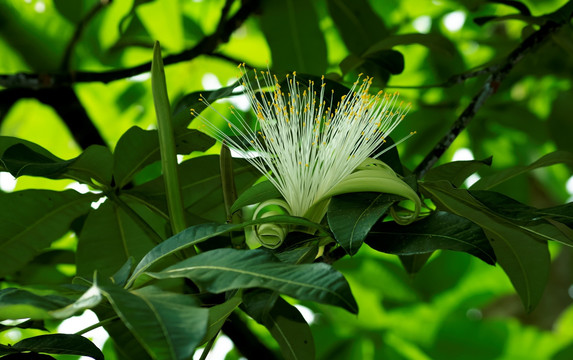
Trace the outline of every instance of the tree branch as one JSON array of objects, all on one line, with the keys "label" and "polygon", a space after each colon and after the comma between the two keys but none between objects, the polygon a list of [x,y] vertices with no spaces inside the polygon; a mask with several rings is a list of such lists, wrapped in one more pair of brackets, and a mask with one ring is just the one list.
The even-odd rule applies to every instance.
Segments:
[{"label": "tree branch", "polygon": [[503,81],[517,63],[523,59],[523,57],[543,43],[556,31],[566,23],[556,23],[552,21],[548,21],[537,31],[524,40],[521,44],[510,53],[500,65],[489,68],[495,70],[490,75],[481,89],[473,98],[469,104],[454,123],[448,132],[434,147],[426,156],[414,171],[418,178],[422,178],[436,163],[439,159],[451,145],[460,133],[466,128],[477,112],[484,104],[486,100],[496,92]]},{"label": "tree branch", "polygon": [[95,16],[100,11],[107,6],[110,2],[110,0],[100,0],[78,23],[74,32],[65,50],[60,68],[63,71],[70,71],[70,68],[73,52],[83,33],[87,25]]},{"label": "tree branch", "polygon": [[[108,83],[113,81],[130,77],[150,71],[151,65],[151,61],[146,63],[130,68],[100,72],[95,72],[79,71],[70,73],[50,74],[31,74],[25,73],[0,75],[0,85],[9,88],[28,88],[35,89],[68,86],[75,83],[84,82],[97,82]],[[215,32],[210,35],[205,37],[198,43],[193,48],[185,50],[180,53],[167,56],[163,59],[164,65],[168,65],[191,60],[201,55],[209,55],[213,54],[219,45],[228,41],[233,32],[242,25],[245,20],[258,8],[260,0],[243,0],[242,5],[239,9],[233,16],[226,20],[226,16],[230,9],[230,5],[231,1],[227,1],[222,11],[222,16]]]}]

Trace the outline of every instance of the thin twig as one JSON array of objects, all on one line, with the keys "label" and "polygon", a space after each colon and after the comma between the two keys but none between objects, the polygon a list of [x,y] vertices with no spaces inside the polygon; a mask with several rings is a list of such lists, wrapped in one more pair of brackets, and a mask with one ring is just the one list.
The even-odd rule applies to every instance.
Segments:
[{"label": "thin twig", "polygon": [[[24,73],[0,75],[0,86],[11,88],[17,87],[37,89],[49,87],[55,87],[68,86],[74,83],[89,82],[97,82],[108,83],[117,80],[132,77],[149,71],[151,67],[151,61],[134,67],[122,69],[99,72],[95,72],[79,71],[71,73],[53,74],[32,74]],[[213,54],[219,45],[228,41],[232,33],[240,27],[243,23],[259,6],[260,0],[243,0],[242,5],[237,12],[226,21],[222,18],[215,32],[210,35],[205,37],[193,47],[176,54],[166,56],[163,60],[165,66],[185,61],[191,60],[201,55],[209,55]]]},{"label": "thin twig", "polygon": [[492,72],[479,92],[475,95],[470,103],[460,115],[454,123],[446,135],[441,139],[437,143],[422,161],[414,171],[418,178],[422,178],[436,163],[439,159],[451,145],[460,133],[466,128],[477,112],[484,104],[487,99],[496,92],[503,81],[518,62],[522,60],[525,55],[543,43],[556,31],[564,25],[564,23],[559,24],[551,21],[550,20],[537,31],[531,35],[512,51],[501,64],[495,66],[496,70]]},{"label": "thin twig", "polygon": [[63,57],[62,63],[60,69],[65,72],[69,71],[72,58],[73,52],[83,33],[87,25],[95,16],[98,13],[110,3],[110,0],[100,0],[78,23],[72,36],[72,37],[66,47]]}]

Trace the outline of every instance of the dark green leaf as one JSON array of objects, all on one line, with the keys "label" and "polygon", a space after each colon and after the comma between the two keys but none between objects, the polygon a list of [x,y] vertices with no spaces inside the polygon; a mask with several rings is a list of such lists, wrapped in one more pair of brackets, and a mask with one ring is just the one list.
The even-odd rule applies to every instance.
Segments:
[{"label": "dark green leaf", "polygon": [[[208,155],[190,159],[180,164],[179,168],[185,208],[192,213],[210,221],[225,221],[225,213],[221,188],[219,157],[215,155]],[[155,206],[166,210],[165,198],[165,189],[162,176],[154,180],[131,189],[127,193],[150,202]],[[256,169],[245,160],[241,159],[233,159],[233,165],[236,189],[240,193],[250,187],[261,175]]]},{"label": "dark green leaf", "polygon": [[40,151],[25,144],[16,144],[5,150],[2,156],[1,161],[6,169],[16,178],[23,175],[44,177],[52,179],[73,179],[88,184],[92,183],[92,178],[100,183],[108,185],[111,183],[111,164],[112,156],[109,150],[105,147],[97,145],[93,145],[87,148],[82,154],[75,158],[70,160],[63,160],[51,154],[45,150]]},{"label": "dark green leaf", "polygon": [[282,198],[282,195],[273,184],[269,181],[263,181],[244,191],[237,199],[229,211],[234,212],[240,209],[245,206],[254,204],[262,202],[268,200],[278,198]]},{"label": "dark green leaf", "polygon": [[55,295],[38,295],[25,290],[13,288],[0,289],[0,321],[8,319],[20,319],[24,318],[39,319],[47,319],[52,318],[50,312],[64,307],[72,303],[73,301],[61,296]]},{"label": "dark green leaf", "polygon": [[[6,325],[0,324],[0,332],[2,332],[6,330],[14,328],[27,329],[36,329],[45,331],[49,331],[45,328],[44,321],[42,320],[27,320],[20,323],[13,325]],[[2,307],[1,303],[0,307]]]},{"label": "dark green leaf", "polygon": [[152,277],[160,279],[186,277],[195,282],[201,288],[212,293],[220,293],[228,290],[260,287],[274,290],[299,299],[319,302],[342,307],[353,313],[357,313],[357,305],[350,291],[348,284],[342,275],[327,264],[321,263],[313,264],[293,265],[280,262],[276,257],[267,251],[259,250],[216,249],[202,253],[198,255],[180,262],[160,272],[148,273]]},{"label": "dark green leaf", "polygon": [[208,324],[206,334],[200,344],[204,344],[218,334],[224,324],[226,320],[239,305],[242,300],[240,296],[236,295],[223,303],[208,308],[209,313],[208,318]]},{"label": "dark green leaf", "polygon": [[[573,133],[573,123],[570,116],[571,112],[570,108],[573,101],[573,95],[569,92],[561,92],[557,98],[552,104],[551,109],[551,113],[547,120],[547,124],[551,137],[555,142],[558,149],[573,153],[573,143],[569,135]],[[573,164],[569,166],[573,168]]]},{"label": "dark green leaf", "polygon": [[148,287],[129,292],[118,287],[104,287],[102,290],[121,319],[154,359],[188,359],[193,353],[196,347],[204,336],[207,328],[208,310],[198,307],[197,303],[191,296],[166,292],[153,287]]},{"label": "dark green leaf", "polygon": [[258,322],[266,327],[279,345],[284,359],[289,360],[311,360],[315,359],[315,352],[314,341],[310,327],[297,309],[279,296],[275,292],[263,290],[256,290],[248,293],[243,296],[246,312]]},{"label": "dark green leaf", "polygon": [[83,0],[68,1],[64,0],[54,0],[54,5],[60,14],[71,22],[74,23],[78,23],[81,19],[83,17],[84,13],[87,8],[87,1]]},{"label": "dark green leaf", "polygon": [[119,286],[124,286],[128,279],[131,274],[131,270],[132,270],[134,265],[134,261],[135,261],[133,256],[130,256],[125,263],[112,277],[112,279],[113,283]]},{"label": "dark green leaf", "polygon": [[433,253],[429,252],[427,253],[408,255],[399,255],[400,262],[408,274],[412,275],[417,274],[426,263]]},{"label": "dark green leaf", "polygon": [[244,229],[246,227],[259,224],[271,223],[296,225],[313,228],[322,232],[326,231],[321,226],[302,218],[287,216],[274,216],[238,224],[215,224],[211,223],[192,226],[159,244],[143,257],[134,270],[132,275],[127,284],[132,284],[138,276],[160,260],[178,251],[194,245],[216,236],[233,231]]},{"label": "dark green leaf", "polygon": [[104,355],[91,341],[79,335],[69,334],[48,334],[25,339],[13,345],[13,348],[23,351],[29,351],[54,354],[63,354],[87,356],[97,360],[104,360]]},{"label": "dark green leaf", "polygon": [[379,50],[381,51],[372,52],[366,55],[365,58],[374,64],[379,68],[383,69],[387,71],[391,74],[399,74],[403,72],[404,68],[404,56],[399,52],[395,50]]},{"label": "dark green leaf", "polygon": [[373,44],[384,38],[388,33],[384,23],[381,18],[377,16],[375,11],[374,11],[367,0],[328,0],[327,3],[329,12],[347,48],[355,55],[360,55]]},{"label": "dark green leaf", "polygon": [[393,203],[403,198],[387,194],[358,193],[356,194],[349,194],[333,197],[329,205],[327,214],[329,226],[337,241],[345,250],[350,255],[356,254],[373,225],[385,214]]},{"label": "dark green leaf", "polygon": [[528,166],[519,166],[501,171],[489,176],[482,178],[471,186],[471,190],[485,190],[490,189],[516,176],[541,167],[544,167],[562,163],[567,165],[573,169],[573,153],[565,151],[556,151],[542,157]]},{"label": "dark green leaf", "polygon": [[153,240],[125,210],[108,199],[96,210],[90,211],[80,234],[77,248],[76,259],[78,276],[82,276],[90,278],[96,269],[100,275],[107,277],[114,274],[132,257],[138,261],[156,244]]},{"label": "dark green leaf", "polygon": [[58,360],[53,357],[45,354],[31,353],[13,353],[15,354],[10,354],[3,357],[2,358],[2,359],[7,360]]},{"label": "dark green leaf", "polygon": [[372,53],[376,53],[381,50],[386,50],[398,45],[403,45],[418,44],[427,47],[433,52],[437,52],[450,57],[455,55],[457,51],[452,43],[445,37],[441,35],[432,33],[428,34],[422,34],[417,33],[413,34],[402,34],[389,36],[372,45],[364,54],[365,57]]},{"label": "dark green leaf", "polygon": [[[131,180],[135,173],[142,169],[147,165],[160,160],[159,143],[158,134],[156,130],[144,130],[135,126],[122,135],[115,149],[113,167],[115,180],[118,187],[123,187]],[[178,154],[188,154],[194,151],[204,151],[211,147],[216,141],[212,138],[194,129],[182,129],[175,136],[175,141],[176,149]]]},{"label": "dark green leaf", "polygon": [[0,275],[10,274],[23,266],[42,250],[61,237],[68,231],[73,220],[88,211],[91,203],[100,197],[95,194],[80,194],[73,190],[58,192],[43,190],[26,190],[12,193],[0,193],[0,222],[0,252],[2,256],[2,266],[0,270]]},{"label": "dark green leaf", "polygon": [[269,44],[272,55],[273,68],[283,70],[295,70],[302,73],[319,74],[324,74],[327,67],[326,45],[323,32],[319,29],[317,16],[313,3],[305,0],[297,0],[279,1],[265,0],[262,4],[262,14],[260,20],[262,30]]},{"label": "dark green leaf", "polygon": [[370,247],[382,252],[400,255],[410,255],[431,253],[437,250],[451,250],[465,252],[477,257],[489,264],[494,265],[496,261],[493,250],[481,228],[472,222],[462,217],[447,212],[439,211],[408,226],[401,226],[391,222],[380,223],[368,235],[366,242]]},{"label": "dark green leaf", "polygon": [[527,311],[531,311],[538,303],[543,293],[548,278],[550,259],[547,243],[530,232],[494,213],[470,195],[467,190],[455,189],[447,181],[437,181],[421,183],[422,188],[440,209],[445,210],[466,218],[480,226],[484,231],[495,253],[497,260],[510,279],[521,299]]},{"label": "dark green leaf", "polygon": [[492,161],[492,157],[482,160],[456,161],[444,164],[430,170],[425,174],[424,180],[431,181],[442,180],[446,180],[450,182],[456,187],[460,187],[468,177],[476,172],[485,165],[490,166]]},{"label": "dark green leaf", "polygon": [[205,102],[200,100],[201,96],[205,98],[208,103],[212,103],[219,99],[228,97],[233,95],[235,89],[242,83],[238,81],[229,86],[220,88],[220,89],[208,91],[207,90],[190,93],[178,100],[174,107],[172,119],[175,131],[186,128],[195,117],[191,113],[191,109],[198,113],[200,113],[207,108]]}]

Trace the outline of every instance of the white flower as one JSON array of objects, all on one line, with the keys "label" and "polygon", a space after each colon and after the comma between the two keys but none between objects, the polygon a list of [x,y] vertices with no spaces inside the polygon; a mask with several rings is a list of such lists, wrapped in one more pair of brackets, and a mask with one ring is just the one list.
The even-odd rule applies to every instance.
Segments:
[{"label": "white flower", "polygon": [[[334,106],[330,105],[334,97],[334,90],[326,93],[323,75],[320,85],[310,81],[300,84],[295,73],[286,76],[286,85],[281,85],[278,79],[268,71],[255,71],[250,81],[243,66],[239,66],[243,75],[242,85],[256,115],[254,130],[238,112],[233,111],[237,121],[225,120],[236,137],[230,137],[208,121],[204,121],[219,140],[224,141],[233,149],[239,153],[271,181],[284,197],[291,215],[307,217],[318,222],[326,210],[325,205],[313,216],[309,216],[309,212],[313,207],[340,192],[332,191],[370,157],[376,157],[385,139],[404,117],[410,108],[410,104],[402,107],[403,102],[397,104],[398,93],[388,94],[381,91],[374,95],[369,94],[372,77],[358,78],[348,93]],[[361,189],[356,191],[374,191]]]}]

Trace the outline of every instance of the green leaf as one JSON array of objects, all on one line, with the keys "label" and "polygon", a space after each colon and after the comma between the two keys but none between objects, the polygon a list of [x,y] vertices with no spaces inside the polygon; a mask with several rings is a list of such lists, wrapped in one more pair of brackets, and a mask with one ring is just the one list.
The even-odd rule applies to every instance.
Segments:
[{"label": "green leaf", "polygon": [[202,253],[196,256],[182,261],[159,272],[146,274],[154,278],[162,279],[186,277],[192,280],[203,290],[215,293],[219,293],[230,290],[258,287],[270,289],[303,300],[309,300],[342,307],[353,313],[357,313],[358,309],[347,282],[341,274],[325,263],[294,265],[283,263],[270,253],[262,250],[217,249]]},{"label": "green leaf", "polygon": [[571,109],[571,105],[573,100],[573,96],[569,92],[565,91],[560,93],[556,100],[551,104],[551,113],[547,119],[547,124],[551,137],[555,142],[558,149],[568,151],[573,153],[573,143],[568,135],[573,133],[573,124],[570,119]]},{"label": "green leaf", "polygon": [[54,0],[54,5],[55,7],[61,15],[74,24],[79,22],[84,15],[84,13],[87,8],[86,1],[82,0],[73,1],[59,0]]},{"label": "green leaf", "polygon": [[356,254],[373,225],[387,212],[392,204],[403,199],[398,196],[387,194],[358,193],[356,194],[345,194],[331,198],[327,214],[329,226],[337,241],[345,250],[350,255]]},{"label": "green leaf", "polygon": [[104,360],[104,355],[92,342],[80,335],[68,334],[50,334],[48,335],[41,335],[25,339],[13,345],[13,348],[22,351],[28,351],[44,353],[87,356],[97,360]]},{"label": "green leaf", "polygon": [[0,332],[6,331],[6,330],[14,328],[25,329],[36,329],[44,331],[48,331],[45,327],[44,321],[42,320],[30,320],[32,319],[12,325],[8,325],[0,324]]},{"label": "green leaf", "polygon": [[[180,164],[179,169],[185,209],[207,220],[225,222],[225,211],[223,205],[223,195],[221,189],[221,184],[219,160],[219,156],[213,155],[208,155],[190,159]],[[163,182],[163,176],[153,180],[125,192],[145,200],[162,209],[166,208],[165,199],[165,188]],[[233,159],[233,165],[236,189],[239,193],[250,187],[261,175],[256,169],[245,160],[241,159]]]},{"label": "green leaf", "polygon": [[364,0],[328,0],[327,3],[329,12],[347,48],[355,55],[360,55],[373,44],[384,38],[388,33],[385,25],[382,19],[378,17],[368,1]]},{"label": "green leaf", "polygon": [[208,308],[209,313],[208,318],[208,324],[206,333],[203,339],[200,344],[201,345],[207,342],[219,333],[226,320],[232,313],[242,302],[241,296],[238,294],[221,304],[216,305]]},{"label": "green leaf", "polygon": [[538,303],[543,293],[549,273],[550,259],[547,243],[530,232],[523,229],[516,224],[494,213],[470,195],[467,190],[453,188],[447,181],[423,182],[421,187],[437,205],[440,209],[445,210],[466,218],[480,226],[484,231],[495,253],[498,262],[507,274],[520,297],[527,311],[531,311]]},{"label": "green leaf", "polygon": [[315,350],[314,341],[310,327],[300,313],[297,308],[291,305],[274,292],[263,290],[256,290],[245,293],[243,297],[245,311],[258,322],[266,327],[279,345],[284,359],[289,360],[315,360]]},{"label": "green leaf", "polygon": [[366,55],[365,58],[374,64],[379,68],[385,70],[394,75],[402,73],[404,69],[404,56],[399,52],[395,50],[379,50],[381,51],[372,52]]},{"label": "green leaf", "polygon": [[573,168],[573,153],[565,151],[556,151],[542,157],[528,166],[519,166],[501,171],[489,176],[483,177],[471,186],[471,190],[485,190],[490,189],[516,176],[541,167],[544,167],[562,163],[567,165],[571,168]]},{"label": "green leaf", "polygon": [[237,81],[229,86],[220,88],[221,89],[207,91],[207,90],[195,92],[186,95],[179,99],[173,109],[173,124],[176,131],[186,128],[195,117],[192,115],[190,110],[192,109],[198,113],[200,113],[207,108],[205,102],[200,100],[201,95],[206,99],[208,103],[212,103],[220,99],[233,95],[234,91],[241,83],[241,81]]},{"label": "green leaf", "polygon": [[130,257],[139,260],[156,244],[144,230],[126,213],[124,209],[108,199],[96,210],[92,210],[87,217],[79,237],[76,255],[77,275],[90,278],[96,269],[99,275],[106,277],[111,276],[123,266]]},{"label": "green leaf", "polygon": [[265,0],[262,4],[262,13],[260,19],[261,28],[271,49],[273,68],[283,70],[295,70],[302,73],[325,74],[327,66],[327,59],[326,44],[323,33],[320,29],[316,12],[313,3],[305,0],[293,0],[279,1]]},{"label": "green leaf", "polygon": [[480,227],[465,218],[447,212],[439,211],[406,227],[390,222],[386,222],[375,226],[366,239],[368,245],[378,251],[399,255],[411,255],[431,253],[437,250],[449,250],[465,252],[479,258],[489,264],[494,265],[496,261],[495,254],[484,233]]},{"label": "green leaf", "polygon": [[233,231],[240,230],[253,225],[271,223],[296,225],[304,227],[309,227],[324,232],[325,230],[319,225],[302,218],[287,216],[274,216],[250,221],[240,224],[215,224],[211,223],[192,226],[166,240],[159,244],[146,254],[136,267],[128,282],[128,286],[132,284],[138,276],[148,269],[154,264],[168,256],[178,251],[197,244],[213,237]]},{"label": "green leaf", "polygon": [[[528,206],[497,192],[478,190],[469,193],[488,208],[497,214],[515,222],[518,227],[528,232],[533,236],[543,241],[547,240],[556,241],[569,246],[573,246],[573,239],[567,231],[563,232],[564,229],[560,228],[558,224],[559,217],[551,214],[552,209],[538,209]],[[540,218],[542,215],[545,219]]]},{"label": "green leaf", "polygon": [[19,269],[23,266],[42,250],[65,234],[69,229],[72,221],[88,211],[92,202],[98,199],[100,195],[92,194],[80,194],[73,190],[59,192],[44,190],[25,190],[12,193],[0,193],[0,229],[0,251],[3,261],[0,270],[0,276],[10,274]]},{"label": "green leaf", "polygon": [[456,187],[460,187],[467,178],[479,170],[485,165],[490,166],[492,162],[492,157],[482,160],[458,161],[450,162],[431,169],[425,174],[424,180],[429,181],[446,180],[450,182]]},{"label": "green leaf", "polygon": [[52,179],[73,179],[87,184],[91,184],[93,179],[102,184],[110,185],[111,181],[111,160],[112,156],[109,150],[105,147],[97,145],[93,145],[89,147],[80,155],[74,159],[66,160],[61,159],[50,153],[44,149],[40,151],[36,148],[30,147],[29,144],[15,144],[4,151],[1,161],[5,168],[16,178],[24,175],[45,177]]},{"label": "green leaf", "polygon": [[433,33],[427,34],[413,33],[415,34],[402,34],[389,36],[379,41],[368,48],[363,56],[367,56],[370,54],[376,53],[381,50],[386,50],[398,45],[403,45],[418,44],[426,47],[433,52],[436,52],[449,57],[453,56],[457,53],[455,47],[445,36]]},{"label": "green leaf", "polygon": [[270,181],[263,181],[258,183],[244,191],[237,199],[229,211],[235,212],[245,206],[254,204],[262,202],[268,200],[278,198],[282,198],[282,194],[278,190]]},{"label": "green leaf", "polygon": [[40,295],[22,289],[10,288],[0,290],[0,320],[29,318],[34,319],[52,319],[50,312],[64,307],[73,302],[67,298],[56,295]]},{"label": "green leaf", "polygon": [[63,308],[57,310],[51,311],[51,315],[55,318],[60,319],[65,319],[70,317],[82,310],[89,309],[93,308],[99,304],[102,298],[100,290],[96,284],[94,284],[81,295],[81,297],[73,303]]},{"label": "green leaf", "polygon": [[208,318],[208,310],[198,307],[197,303],[191,296],[166,292],[154,287],[148,287],[133,291],[127,291],[117,287],[106,286],[101,289],[123,322],[154,359],[188,359],[192,354],[204,336],[206,331]]},{"label": "green leaf", "polygon": [[[144,130],[138,127],[134,126],[124,133],[118,142],[114,152],[113,167],[115,181],[118,187],[123,187],[128,183],[139,170],[152,163],[160,160],[159,143],[159,139],[157,130]],[[194,151],[204,151],[210,148],[216,142],[212,138],[194,129],[182,129],[175,136],[175,140],[176,150],[178,154],[188,154]]]}]

